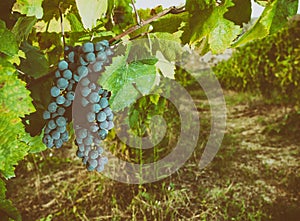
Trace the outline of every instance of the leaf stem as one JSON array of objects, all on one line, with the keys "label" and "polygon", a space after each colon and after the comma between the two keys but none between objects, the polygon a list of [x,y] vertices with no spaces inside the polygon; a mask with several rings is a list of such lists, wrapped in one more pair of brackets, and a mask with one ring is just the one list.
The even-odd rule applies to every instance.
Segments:
[{"label": "leaf stem", "polygon": [[60,2],[58,7],[60,16],[61,30],[63,43],[63,47],[64,49],[66,45],[65,36],[64,28],[63,23],[63,15],[61,7],[62,3],[63,2]]}]

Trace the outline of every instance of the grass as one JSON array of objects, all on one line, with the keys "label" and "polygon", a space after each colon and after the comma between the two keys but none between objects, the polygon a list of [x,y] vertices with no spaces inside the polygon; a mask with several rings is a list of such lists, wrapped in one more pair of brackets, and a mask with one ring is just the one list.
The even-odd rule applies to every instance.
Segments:
[{"label": "grass", "polygon": [[[299,188],[300,190],[299,146],[292,141],[281,146],[272,146],[267,140],[271,138],[258,132],[266,128],[266,123],[273,119],[267,108],[257,113],[255,103],[261,107],[260,101],[247,94],[235,94],[231,92],[226,94],[229,115],[226,133],[220,150],[210,165],[203,170],[199,170],[198,165],[201,154],[210,129],[208,116],[201,121],[203,129],[200,135],[201,139],[197,148],[186,164],[171,176],[155,183],[136,185],[125,184],[110,180],[100,174],[87,172],[75,155],[75,149],[69,148],[53,151],[48,150],[41,154],[29,156],[17,169],[17,178],[7,182],[9,196],[21,212],[24,220],[54,221],[59,220],[149,220],[153,221],[168,220],[278,220],[296,221],[300,214]],[[207,104],[198,100],[198,105],[202,110],[207,111]],[[281,112],[275,108],[271,110],[280,116]],[[193,98],[197,99],[198,92],[194,92]],[[283,136],[276,139],[284,139]]]}]

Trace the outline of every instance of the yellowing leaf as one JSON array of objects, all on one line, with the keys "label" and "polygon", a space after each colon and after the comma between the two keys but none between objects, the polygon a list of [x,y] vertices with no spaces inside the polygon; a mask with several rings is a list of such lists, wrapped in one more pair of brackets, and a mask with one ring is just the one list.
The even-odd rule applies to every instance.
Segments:
[{"label": "yellowing leaf", "polygon": [[77,7],[80,15],[81,17],[82,22],[84,26],[84,28],[89,29],[93,28],[96,24],[97,19],[101,18],[101,16],[105,13],[106,13],[108,6],[108,0],[76,0]]},{"label": "yellowing leaf", "polygon": [[41,19],[43,16],[42,0],[17,0],[13,7],[13,11],[19,12],[28,16],[34,16],[38,19]]}]

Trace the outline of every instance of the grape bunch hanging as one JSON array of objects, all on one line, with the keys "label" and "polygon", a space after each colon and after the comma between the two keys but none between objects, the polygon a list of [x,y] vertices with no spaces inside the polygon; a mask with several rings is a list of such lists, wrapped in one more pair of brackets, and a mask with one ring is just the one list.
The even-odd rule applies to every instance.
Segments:
[{"label": "grape bunch hanging", "polygon": [[68,119],[67,114],[73,107],[73,116],[76,139],[75,142],[78,148],[77,155],[87,167],[90,172],[96,170],[99,172],[103,171],[104,167],[108,160],[103,155],[104,151],[101,145],[101,141],[107,137],[109,131],[114,127],[113,120],[114,115],[109,105],[109,100],[111,93],[97,84],[97,80],[100,74],[111,61],[112,52],[109,46],[109,42],[104,40],[96,43],[89,42],[85,43],[81,46],[71,47],[67,46],[65,49],[65,59],[59,62],[55,75],[55,82],[50,91],[52,100],[47,109],[43,114],[43,118],[47,121],[44,130],[44,134],[43,141],[48,148],[60,148],[69,138],[69,134],[67,128],[67,124],[73,119]]}]

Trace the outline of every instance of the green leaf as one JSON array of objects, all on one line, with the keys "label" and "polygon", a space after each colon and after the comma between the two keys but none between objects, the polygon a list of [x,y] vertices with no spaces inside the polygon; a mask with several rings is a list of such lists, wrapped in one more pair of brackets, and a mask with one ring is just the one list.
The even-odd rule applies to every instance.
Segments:
[{"label": "green leaf", "polygon": [[298,0],[274,0],[273,2],[267,5],[259,19],[255,23],[252,27],[233,44],[233,47],[237,47],[245,44],[250,41],[263,38],[267,36],[268,34],[273,33],[277,31],[283,27],[286,23],[288,18],[295,14],[296,14],[298,5]]},{"label": "green leaf", "polygon": [[106,13],[108,6],[108,0],[76,0],[77,7],[83,24],[85,29],[92,29],[96,24],[97,19],[100,19],[103,14]]},{"label": "green leaf", "polygon": [[206,40],[209,45],[210,49],[213,53],[221,53],[230,46],[231,43],[237,36],[241,31],[240,27],[235,25],[234,23],[224,18],[224,14],[228,11],[228,8],[234,5],[231,0],[225,0],[221,5],[213,7],[200,11],[194,12],[190,20],[190,24],[187,26],[186,25],[182,39],[185,42],[196,45]]},{"label": "green leaf", "polygon": [[46,74],[49,72],[49,64],[43,53],[35,47],[34,47],[30,45],[26,42],[24,42],[21,47],[21,49],[25,52],[26,58],[27,59],[21,59],[21,63],[19,67],[22,71],[32,77],[37,78]]},{"label": "green leaf", "polygon": [[70,13],[65,17],[69,20],[71,27],[72,32],[79,32],[84,31],[84,28],[81,22],[74,13]]},{"label": "green leaf", "polygon": [[178,31],[182,23],[182,22],[187,21],[188,17],[188,14],[186,13],[183,13],[179,14],[174,14],[176,15],[171,14],[167,15],[160,19],[151,23],[151,24],[153,27],[152,33],[153,32],[164,32],[173,33]]},{"label": "green leaf", "polygon": [[37,20],[36,17],[32,16],[33,17],[20,17],[14,26],[12,30],[12,31],[16,37],[17,42],[19,43],[24,40],[27,40],[28,37],[31,32],[33,27],[35,24]]},{"label": "green leaf", "polygon": [[34,16],[38,19],[41,19],[43,16],[43,11],[42,4],[43,0],[17,0],[13,7],[13,11],[19,12],[28,16]]},{"label": "green leaf", "polygon": [[176,67],[174,63],[172,63],[165,58],[163,54],[159,51],[156,52],[156,57],[158,60],[157,64],[156,62],[156,67],[160,70],[163,76],[171,79],[175,79],[175,71]]},{"label": "green leaf", "polygon": [[1,41],[0,48],[0,52],[12,57],[18,53],[18,46],[16,40],[16,39],[13,33],[7,29],[4,21],[0,20],[0,43]]},{"label": "green leaf", "polygon": [[146,64],[149,62],[138,61],[134,61],[128,64],[125,56],[118,56],[113,59],[112,65],[110,65],[99,79],[99,84],[103,86],[103,88],[110,90],[113,93],[110,100],[111,106],[114,111],[118,111],[130,106],[142,92],[143,96],[144,95],[149,93],[154,85],[156,80],[156,69],[155,64]]},{"label": "green leaf", "polygon": [[26,88],[26,83],[19,79],[15,73],[15,69],[11,65],[0,58],[0,70],[4,70],[0,76],[0,141],[1,139],[0,148],[0,172],[6,179],[14,177],[14,166],[18,164],[18,161],[22,160],[31,150],[43,149],[44,145],[36,141],[39,138],[33,138],[25,132],[24,127],[20,118],[35,110],[31,100],[29,92]]},{"label": "green leaf", "polygon": [[4,181],[1,178],[0,180],[0,212],[1,220],[6,221],[4,220],[9,220],[9,218],[13,219],[16,221],[21,221],[21,216],[18,210],[15,208],[10,200],[6,199],[6,189]]}]

